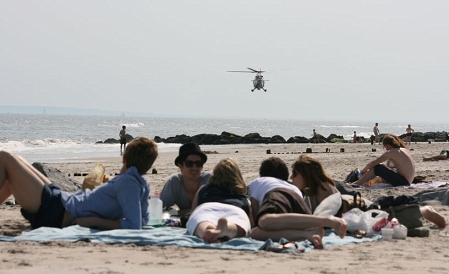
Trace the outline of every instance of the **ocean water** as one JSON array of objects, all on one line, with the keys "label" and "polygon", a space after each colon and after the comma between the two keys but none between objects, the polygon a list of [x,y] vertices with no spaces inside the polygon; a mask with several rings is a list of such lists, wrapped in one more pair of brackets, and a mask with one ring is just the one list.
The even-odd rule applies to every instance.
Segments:
[{"label": "ocean water", "polygon": [[[239,119],[148,117],[106,116],[72,115],[56,115],[43,113],[34,115],[26,114],[0,114],[0,150],[5,150],[21,155],[30,161],[54,162],[61,161],[71,161],[92,157],[103,157],[118,156],[120,151],[119,144],[94,144],[98,141],[103,141],[109,138],[118,138],[119,131],[124,124],[127,128],[127,133],[134,137],[141,136],[153,137],[158,136],[165,138],[181,134],[192,135],[205,133],[214,134],[220,134],[225,131],[237,134],[242,136],[247,134],[256,132],[265,137],[280,135],[287,139],[294,136],[301,136],[311,138],[313,128],[320,134],[326,137],[333,133],[342,136],[346,139],[351,139],[355,130],[357,135],[367,137],[371,136],[374,123],[351,121],[311,121],[295,119],[284,120],[256,119]],[[406,123],[383,123],[379,122],[380,133],[393,133],[399,135],[405,133]],[[412,124],[412,128],[419,132],[449,131],[449,124]],[[177,151],[181,144],[158,144],[159,151]]]}]

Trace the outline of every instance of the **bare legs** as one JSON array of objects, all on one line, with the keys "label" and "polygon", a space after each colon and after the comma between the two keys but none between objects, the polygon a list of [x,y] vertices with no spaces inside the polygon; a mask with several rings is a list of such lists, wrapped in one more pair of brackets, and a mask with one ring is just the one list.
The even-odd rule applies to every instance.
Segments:
[{"label": "bare legs", "polygon": [[276,240],[283,238],[294,241],[307,239],[313,243],[316,248],[322,248],[322,242],[321,240],[324,234],[324,230],[323,227],[331,227],[342,239],[345,235],[347,230],[347,224],[345,220],[332,216],[316,216],[307,214],[289,213],[284,213],[282,214],[266,214],[259,219],[258,223],[258,227],[253,228],[251,232],[251,237],[260,240],[265,240],[269,238]]},{"label": "bare legs", "polygon": [[375,178],[376,176],[374,171],[374,167],[363,174],[359,179],[360,180],[355,181],[354,184],[361,185],[362,185],[367,182]]},{"label": "bare legs", "polygon": [[440,155],[429,157],[426,158],[425,156],[423,159],[423,161],[433,161],[446,160],[448,159],[445,153],[444,155]]},{"label": "bare legs", "polygon": [[443,216],[436,212],[434,208],[430,206],[422,206],[421,205],[420,210],[424,218],[429,221],[435,224],[440,228],[445,228],[447,224]]},{"label": "bare legs", "polygon": [[227,240],[238,237],[243,237],[247,234],[242,228],[234,223],[229,222],[226,218],[220,218],[216,225],[210,222],[202,222],[196,227],[194,235],[200,238],[209,243],[217,243],[223,241],[223,238]]},{"label": "bare legs", "polygon": [[13,155],[5,151],[0,151],[0,203],[2,203],[11,195],[13,195],[17,203],[25,210],[31,213],[37,212],[41,203],[41,198],[42,190],[45,184],[50,184],[49,179],[44,176],[25,160],[19,156]]}]

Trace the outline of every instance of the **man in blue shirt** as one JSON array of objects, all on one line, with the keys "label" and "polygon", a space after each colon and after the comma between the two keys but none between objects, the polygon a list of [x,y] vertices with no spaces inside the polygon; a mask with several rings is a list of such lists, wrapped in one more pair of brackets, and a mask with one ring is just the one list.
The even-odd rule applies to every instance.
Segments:
[{"label": "man in blue shirt", "polygon": [[33,229],[43,226],[52,227],[64,227],[76,224],[82,226],[105,230],[110,229],[139,229],[149,221],[148,212],[149,186],[142,176],[151,168],[158,155],[157,144],[152,140],[146,137],[139,137],[130,142],[126,148],[123,157],[123,165],[119,175],[92,190],[87,189],[85,192],[79,191],[73,194],[60,190],[58,186],[43,175],[21,157],[5,151],[0,151],[0,203],[4,202],[12,194],[16,201],[21,207],[21,213],[30,223]]}]

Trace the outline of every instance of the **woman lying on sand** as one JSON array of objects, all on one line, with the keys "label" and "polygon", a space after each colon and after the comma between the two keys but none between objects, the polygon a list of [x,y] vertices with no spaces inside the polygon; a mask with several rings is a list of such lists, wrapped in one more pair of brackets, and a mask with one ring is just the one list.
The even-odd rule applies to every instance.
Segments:
[{"label": "woman lying on sand", "polygon": [[228,158],[219,162],[213,170],[213,174],[208,184],[200,188],[194,198],[192,206],[192,212],[187,224],[187,230],[190,235],[194,235],[210,243],[215,243],[225,241],[237,237],[245,237],[249,232],[251,228],[250,215],[251,217],[249,201],[246,195],[247,191],[247,187],[244,181],[240,170],[235,162],[232,159]]}]

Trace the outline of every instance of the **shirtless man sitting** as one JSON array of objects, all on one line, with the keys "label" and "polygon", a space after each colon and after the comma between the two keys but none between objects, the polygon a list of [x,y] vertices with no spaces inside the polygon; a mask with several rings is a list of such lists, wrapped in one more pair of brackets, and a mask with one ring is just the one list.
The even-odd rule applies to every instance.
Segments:
[{"label": "shirtless man sitting", "polygon": [[[381,155],[381,156],[367,164],[361,171],[362,175],[354,184],[367,186],[368,182],[377,176],[381,177],[383,182],[389,183],[393,186],[409,186],[415,177],[415,164],[410,152],[406,149],[402,140],[397,135],[389,134],[383,138],[383,146],[387,151]],[[387,165],[382,164],[386,161]]]},{"label": "shirtless man sitting", "polygon": [[[358,181],[354,182],[354,184],[368,186],[372,186],[369,181],[378,176],[382,178],[381,182],[390,184],[393,186],[408,186],[413,180],[415,176],[415,165],[412,157],[402,141],[397,135],[389,134],[383,138],[383,145],[387,151],[378,158],[368,164],[361,172],[363,174]],[[443,216],[436,212],[434,208],[430,206],[420,206],[420,211],[425,219],[434,223],[440,228],[445,228],[447,224]],[[382,165],[382,163],[386,161],[388,165]]]}]

